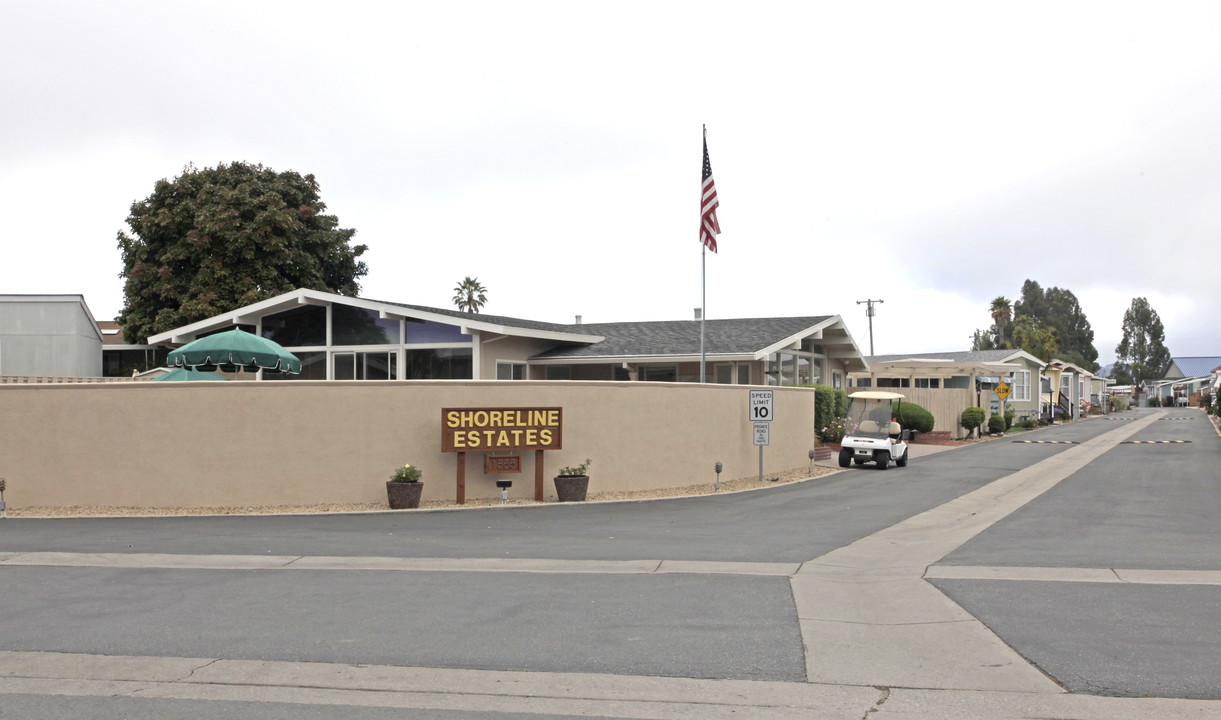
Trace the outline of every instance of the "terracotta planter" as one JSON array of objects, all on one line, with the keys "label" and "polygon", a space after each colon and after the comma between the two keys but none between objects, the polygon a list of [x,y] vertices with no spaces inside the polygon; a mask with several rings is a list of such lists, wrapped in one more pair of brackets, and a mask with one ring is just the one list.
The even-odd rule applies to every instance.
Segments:
[{"label": "terracotta planter", "polygon": [[586,500],[589,478],[586,474],[577,476],[556,476],[554,480],[559,502],[573,502]]},{"label": "terracotta planter", "polygon": [[388,502],[390,509],[413,509],[419,507],[423,482],[399,482],[389,481],[386,483]]}]

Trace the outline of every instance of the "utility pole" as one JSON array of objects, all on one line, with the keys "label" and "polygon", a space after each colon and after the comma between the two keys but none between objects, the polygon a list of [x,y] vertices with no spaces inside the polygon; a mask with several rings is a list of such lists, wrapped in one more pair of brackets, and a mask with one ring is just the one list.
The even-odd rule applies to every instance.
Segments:
[{"label": "utility pole", "polygon": [[868,299],[864,301],[857,301],[857,304],[867,304],[867,316],[869,320],[870,351],[870,355],[874,356],[874,347],[873,336],[872,319],[875,314],[874,303],[883,303],[885,300],[877,299]]}]

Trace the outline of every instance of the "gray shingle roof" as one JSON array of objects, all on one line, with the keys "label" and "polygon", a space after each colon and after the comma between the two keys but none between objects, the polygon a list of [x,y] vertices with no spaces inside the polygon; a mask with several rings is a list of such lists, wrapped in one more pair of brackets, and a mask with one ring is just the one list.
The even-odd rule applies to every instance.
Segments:
[{"label": "gray shingle roof", "polygon": [[[593,345],[558,348],[537,355],[533,359],[692,355],[698,355],[700,350],[700,322],[696,320],[677,321],[603,323],[563,326],[567,332],[584,332],[605,337],[605,341]],[[710,355],[753,353],[826,321],[834,316],[705,320],[705,352]]]},{"label": "gray shingle roof", "polygon": [[910,359],[944,359],[956,362],[1000,362],[1018,351],[1010,349],[1002,349],[998,350],[962,351],[869,356],[865,358],[869,364],[889,362]]}]

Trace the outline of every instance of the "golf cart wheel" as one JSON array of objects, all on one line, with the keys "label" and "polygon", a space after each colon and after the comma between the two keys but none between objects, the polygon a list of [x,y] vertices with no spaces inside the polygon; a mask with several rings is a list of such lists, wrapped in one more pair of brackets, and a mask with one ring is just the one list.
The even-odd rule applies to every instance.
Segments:
[{"label": "golf cart wheel", "polygon": [[839,456],[839,466],[842,468],[846,468],[850,466],[852,457],[852,451],[847,449],[841,449]]},{"label": "golf cart wheel", "polygon": [[890,453],[887,451],[878,451],[876,454],[876,462],[879,470],[886,470],[890,461]]},{"label": "golf cart wheel", "polygon": [[908,462],[909,454],[909,450],[904,452],[903,456],[895,461],[896,466],[901,467],[906,467]]}]

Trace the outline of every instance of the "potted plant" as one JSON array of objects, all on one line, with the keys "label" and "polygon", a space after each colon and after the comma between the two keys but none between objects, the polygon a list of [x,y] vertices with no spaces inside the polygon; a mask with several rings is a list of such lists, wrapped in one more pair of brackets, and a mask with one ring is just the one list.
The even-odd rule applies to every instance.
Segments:
[{"label": "potted plant", "polygon": [[390,509],[409,509],[418,508],[422,491],[422,484],[420,480],[423,474],[420,469],[409,464],[406,464],[396,470],[386,485],[387,489],[388,502]]},{"label": "potted plant", "polygon": [[576,466],[560,468],[554,482],[559,502],[585,501],[587,493],[589,479],[586,472],[592,460],[588,459]]}]

